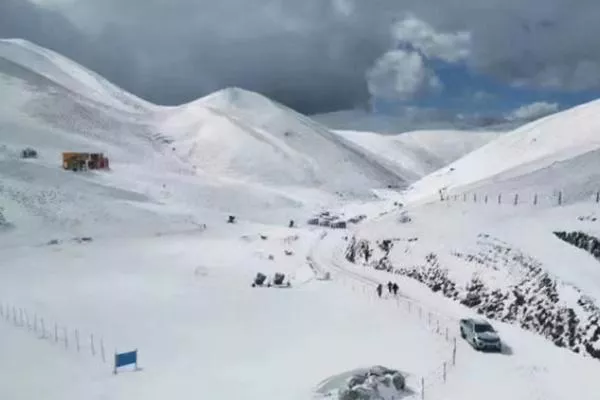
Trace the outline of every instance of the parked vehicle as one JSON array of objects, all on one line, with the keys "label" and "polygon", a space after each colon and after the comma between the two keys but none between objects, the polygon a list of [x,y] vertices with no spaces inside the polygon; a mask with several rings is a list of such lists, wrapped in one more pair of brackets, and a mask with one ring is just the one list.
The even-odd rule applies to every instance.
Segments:
[{"label": "parked vehicle", "polygon": [[460,329],[461,337],[473,346],[477,350],[485,350],[502,351],[502,345],[501,340],[498,334],[491,325],[491,324],[484,320],[474,319],[469,318],[460,320]]}]

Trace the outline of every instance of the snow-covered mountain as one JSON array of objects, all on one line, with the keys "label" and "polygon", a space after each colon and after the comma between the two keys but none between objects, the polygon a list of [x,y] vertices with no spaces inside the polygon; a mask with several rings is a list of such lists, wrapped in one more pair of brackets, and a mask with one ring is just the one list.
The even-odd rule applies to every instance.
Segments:
[{"label": "snow-covered mountain", "polygon": [[498,137],[501,133],[494,132],[458,131],[436,130],[438,131],[419,131],[396,134],[382,135],[378,133],[357,131],[335,131],[341,136],[353,142],[372,153],[377,155],[385,160],[396,169],[398,175],[408,182],[414,182],[435,171],[441,166],[445,166]]},{"label": "snow-covered mountain", "polygon": [[[74,230],[79,232],[112,229],[129,220],[131,228],[147,229],[147,223],[160,226],[177,215],[181,225],[201,224],[210,211],[234,214],[254,220],[284,221],[340,199],[373,198],[372,189],[406,186],[423,172],[410,170],[412,166],[398,168],[397,162],[332,132],[310,119],[260,95],[235,88],[225,89],[191,103],[175,107],[160,107],[144,101],[118,88],[94,73],[55,53],[21,40],[1,40],[0,45],[0,87],[4,104],[0,111],[0,155],[3,205],[5,217],[19,231],[26,228],[38,232],[40,227],[57,231]],[[73,174],[60,169],[60,156],[62,151],[87,151],[104,152],[111,160],[112,172]],[[18,155],[24,147],[34,147],[39,154],[38,160],[21,160]],[[440,168],[447,159],[429,157]],[[378,141],[375,135],[371,135],[371,143]]]},{"label": "snow-covered mountain", "polygon": [[415,199],[435,195],[442,188],[449,194],[471,191],[495,195],[502,192],[509,194],[521,192],[521,195],[533,196],[535,192],[541,195],[550,195],[559,190],[564,190],[565,202],[571,202],[589,198],[591,194],[596,192],[600,182],[598,171],[600,140],[598,133],[600,121],[596,116],[600,108],[600,102],[595,101],[546,117],[523,126],[481,147],[462,158],[433,173],[422,180],[414,184],[409,197]]}]

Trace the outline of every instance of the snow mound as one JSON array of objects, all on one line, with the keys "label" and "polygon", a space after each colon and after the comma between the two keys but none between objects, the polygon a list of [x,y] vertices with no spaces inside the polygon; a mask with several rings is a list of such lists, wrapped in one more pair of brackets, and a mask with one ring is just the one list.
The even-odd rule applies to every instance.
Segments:
[{"label": "snow mound", "polygon": [[589,186],[598,184],[597,162],[600,149],[600,136],[596,133],[600,127],[600,120],[596,117],[600,108],[600,101],[595,101],[544,118],[521,127],[496,139],[449,165],[435,172],[414,184],[407,198],[415,200],[434,195],[441,189],[446,189],[449,194],[467,190],[515,190],[534,185],[541,191],[561,189],[558,185],[569,185],[569,191],[572,195],[572,201],[580,200],[590,195],[587,190]]},{"label": "snow mound", "polygon": [[406,379],[403,374],[398,371],[381,366],[376,366],[369,368],[361,368],[350,371],[331,377],[320,383],[315,391],[318,395],[324,398],[333,398],[339,400],[395,400],[406,396],[413,393],[406,388]]}]

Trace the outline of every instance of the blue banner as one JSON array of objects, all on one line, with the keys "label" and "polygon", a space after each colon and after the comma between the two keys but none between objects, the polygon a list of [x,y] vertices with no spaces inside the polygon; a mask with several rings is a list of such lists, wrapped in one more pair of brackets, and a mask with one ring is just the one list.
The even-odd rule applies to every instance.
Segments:
[{"label": "blue banner", "polygon": [[133,351],[127,353],[115,354],[115,368],[133,364],[137,364],[137,350]]}]

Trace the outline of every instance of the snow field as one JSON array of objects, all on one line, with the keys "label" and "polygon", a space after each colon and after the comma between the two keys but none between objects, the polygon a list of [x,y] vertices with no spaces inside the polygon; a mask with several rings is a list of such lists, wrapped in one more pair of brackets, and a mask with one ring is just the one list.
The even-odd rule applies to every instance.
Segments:
[{"label": "snow field", "polygon": [[[382,363],[419,377],[436,365],[440,356],[447,353],[447,344],[418,325],[408,324],[402,315],[374,305],[368,298],[332,282],[313,280],[304,258],[315,236],[300,231],[250,229],[231,226],[231,230],[239,230],[236,241],[223,237],[224,233],[185,234],[153,238],[103,239],[85,244],[65,244],[34,249],[16,248],[2,250],[8,263],[0,271],[0,290],[3,304],[9,303],[70,327],[103,335],[109,356],[115,348],[121,352],[139,348],[141,372],[112,375],[110,361],[104,364],[87,353],[77,353],[71,342],[66,350],[63,344],[39,339],[24,327],[18,328],[2,320],[2,332],[9,332],[2,344],[8,347],[15,336],[26,361],[42,356],[51,366],[53,379],[49,378],[48,367],[31,363],[12,365],[12,375],[27,376],[27,385],[52,400],[76,395],[91,399],[109,398],[114,399],[136,398],[161,399],[169,395],[207,394],[214,398],[274,398],[307,399],[318,382],[340,371]],[[270,274],[280,271],[292,276],[293,289],[250,288],[250,283],[258,270]],[[0,387],[0,398],[33,399],[21,380]],[[285,256],[282,249],[293,249],[294,256]],[[77,374],[77,385],[70,385],[69,378]],[[268,260],[271,253],[276,261]]]}]

